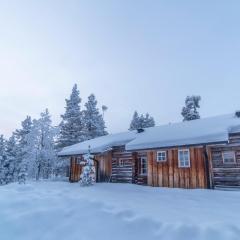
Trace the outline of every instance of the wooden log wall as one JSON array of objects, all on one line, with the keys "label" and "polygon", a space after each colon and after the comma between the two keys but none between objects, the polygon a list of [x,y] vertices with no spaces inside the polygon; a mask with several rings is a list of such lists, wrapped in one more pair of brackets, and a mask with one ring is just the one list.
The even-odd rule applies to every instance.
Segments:
[{"label": "wooden log wall", "polygon": [[207,188],[206,160],[204,154],[204,147],[189,147],[190,153],[190,168],[179,168],[178,163],[178,148],[166,149],[167,155],[167,161],[163,162],[157,162],[157,150],[152,151],[148,151],[147,155],[148,157],[148,173],[147,184],[150,186],[159,187],[182,188]]},{"label": "wooden log wall", "polygon": [[104,154],[98,155],[95,156],[95,158],[98,162],[98,181],[101,182],[109,182],[111,181],[112,167],[112,151],[111,151]]},{"label": "wooden log wall", "polygon": [[240,143],[240,134],[238,133],[232,133],[234,134],[230,134],[229,137],[229,141],[230,145],[232,143]]},{"label": "wooden log wall", "polygon": [[[132,152],[125,151],[125,148],[123,147],[115,147],[112,152],[112,169],[111,182],[118,183],[132,183],[133,181],[133,156]],[[124,162],[124,166],[120,166],[120,161],[122,161]]]},{"label": "wooden log wall", "polygon": [[78,182],[80,180],[80,176],[82,171],[82,167],[81,165],[77,163],[77,157],[71,157],[70,162],[70,172],[69,181],[72,182]]},{"label": "wooden log wall", "polygon": [[[211,148],[212,168],[213,174],[213,185],[216,187],[222,187],[220,186],[229,187],[240,187],[240,146],[235,146],[227,145],[222,147],[218,146],[214,147]],[[224,163],[222,153],[225,151],[233,151],[235,152],[236,162],[234,163]],[[234,143],[236,143],[235,140]]]}]

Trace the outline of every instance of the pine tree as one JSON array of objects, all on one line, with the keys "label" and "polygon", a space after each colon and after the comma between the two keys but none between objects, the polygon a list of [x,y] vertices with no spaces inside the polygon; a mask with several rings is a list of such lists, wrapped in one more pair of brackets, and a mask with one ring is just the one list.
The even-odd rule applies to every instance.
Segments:
[{"label": "pine tree", "polygon": [[133,117],[132,121],[131,122],[129,130],[135,130],[145,128],[153,127],[155,126],[155,122],[153,117],[151,117],[148,113],[145,115],[142,114],[139,116],[137,111],[135,111]]},{"label": "pine tree", "polygon": [[154,127],[155,126],[155,122],[154,118],[149,115],[149,113],[147,113],[144,118],[143,121],[143,127],[144,125],[143,129],[144,128]]},{"label": "pine tree", "polygon": [[182,110],[182,113],[181,113],[184,119],[182,120],[184,121],[188,121],[198,119],[200,119],[200,115],[198,111],[196,110],[201,107],[200,106],[199,101],[200,103],[201,98],[200,96],[196,96],[192,95],[194,96],[187,96],[185,101],[185,105]]},{"label": "pine tree", "polygon": [[5,174],[6,182],[9,183],[14,182],[15,180],[16,169],[17,155],[17,145],[15,137],[15,135],[12,135],[9,139],[6,144],[6,153],[5,170]]},{"label": "pine tree", "polygon": [[47,179],[51,177],[53,173],[54,164],[55,164],[56,155],[54,149],[54,144],[55,130],[52,126],[51,118],[49,114],[48,109],[46,109],[45,112],[41,113],[41,117],[37,120],[33,120],[33,126],[31,131],[28,136],[27,147],[29,150],[26,159],[27,164],[28,168],[28,173],[29,177],[38,179],[43,178]]},{"label": "pine tree", "polygon": [[95,179],[95,168],[94,164],[93,157],[90,152],[90,148],[89,146],[89,150],[87,154],[83,155],[84,159],[83,164],[84,164],[83,169],[83,171],[80,177],[80,182],[81,186],[90,186],[94,184],[96,180]]},{"label": "pine tree", "polygon": [[6,170],[5,166],[6,162],[6,142],[3,136],[4,135],[0,135],[0,185],[6,184],[7,183],[5,173],[6,175]]},{"label": "pine tree", "polygon": [[66,106],[65,108],[66,110],[64,115],[61,115],[62,119],[62,121],[60,124],[60,131],[58,141],[58,148],[61,149],[61,148],[75,144],[84,140],[83,133],[82,113],[80,109],[81,97],[80,99],[78,88],[77,90],[77,85],[75,84],[72,90],[71,94],[70,99],[66,99]]},{"label": "pine tree", "polygon": [[107,133],[105,129],[106,128],[105,123],[103,117],[99,112],[99,110],[97,107],[97,101],[94,95],[92,93],[88,98],[88,102],[85,104],[86,110],[83,111],[84,121],[84,134],[85,140],[87,140],[95,138],[101,136],[106,135]]},{"label": "pine tree", "polygon": [[133,116],[132,121],[131,121],[129,130],[135,130],[139,128],[139,125],[140,119],[137,111],[135,111]]},{"label": "pine tree", "polygon": [[38,141],[38,145],[37,147],[39,151],[38,154],[37,165],[38,167],[37,178],[41,177],[44,178],[48,178],[52,175],[53,171],[54,163],[56,156],[54,149],[54,141],[55,131],[53,127],[52,126],[52,121],[47,108],[46,111],[42,113],[41,112],[41,117],[37,122],[38,133],[39,135]]},{"label": "pine tree", "polygon": [[32,129],[32,121],[30,116],[26,116],[28,117],[22,122],[22,128],[16,131],[14,134],[16,136],[17,144],[16,151],[15,170],[14,175],[14,179],[19,181],[20,182],[23,180],[21,179],[27,176],[27,172],[25,172],[24,174],[25,169],[27,171],[27,158],[31,149],[32,148],[28,147],[29,139],[29,135]]}]

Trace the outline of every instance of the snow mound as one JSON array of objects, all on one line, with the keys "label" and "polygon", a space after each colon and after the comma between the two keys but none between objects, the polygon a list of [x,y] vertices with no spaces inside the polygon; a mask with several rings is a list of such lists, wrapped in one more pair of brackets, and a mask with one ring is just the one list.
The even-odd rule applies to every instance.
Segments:
[{"label": "snow mound", "polygon": [[240,192],[232,192],[205,190],[194,190],[172,189],[145,187],[128,184],[97,184],[92,187],[83,188],[76,184],[72,184],[64,182],[32,182],[21,192],[18,184],[7,185],[0,188],[0,235],[3,240],[59,240],[63,239],[74,240],[78,239],[91,240],[110,240],[114,239],[149,240],[161,239],[168,240],[210,240],[214,239],[223,240],[239,240],[240,228],[239,202]]}]

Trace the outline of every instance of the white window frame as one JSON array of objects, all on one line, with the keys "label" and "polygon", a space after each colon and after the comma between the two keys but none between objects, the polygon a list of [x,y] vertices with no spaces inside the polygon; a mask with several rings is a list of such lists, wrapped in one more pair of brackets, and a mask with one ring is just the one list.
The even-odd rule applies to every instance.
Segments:
[{"label": "white window frame", "polygon": [[[157,151],[157,162],[166,162],[167,160],[167,151]],[[164,153],[164,157],[163,159],[163,155]]]},{"label": "white window frame", "polygon": [[[226,164],[232,164],[236,163],[236,155],[235,151],[230,151],[232,150],[228,151],[223,151],[222,154],[223,163]],[[229,153],[233,154],[233,160],[235,161],[231,162],[226,162],[225,154],[229,154]]]},{"label": "white window frame", "polygon": [[[140,160],[140,175],[147,175],[148,169],[148,164],[147,157],[141,157],[139,158]],[[143,164],[142,162],[145,161],[146,168],[145,166],[145,168],[141,167],[144,165]],[[145,169],[146,172],[142,171]]]},{"label": "white window frame", "polygon": [[[190,152],[189,149],[179,149],[178,152],[178,167],[181,168],[190,168],[191,164],[190,162],[191,162]],[[180,153],[182,152],[187,152],[188,159],[185,159],[185,157],[182,161],[180,158]],[[184,164],[182,165],[181,163],[183,160]],[[188,164],[185,163],[187,162]]]},{"label": "white window frame", "polygon": [[119,165],[118,163],[119,167],[124,167],[125,165],[125,160],[123,159],[119,159]]}]

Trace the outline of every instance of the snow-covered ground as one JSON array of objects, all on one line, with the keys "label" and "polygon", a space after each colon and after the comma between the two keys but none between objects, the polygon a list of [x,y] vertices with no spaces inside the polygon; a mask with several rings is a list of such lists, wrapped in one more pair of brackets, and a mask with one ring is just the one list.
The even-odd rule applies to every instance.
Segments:
[{"label": "snow-covered ground", "polygon": [[0,240],[62,240],[109,240],[125,240],[150,240],[154,239],[189,240],[207,239],[212,240],[240,240],[240,192],[215,191],[207,190],[190,190],[155,188],[124,184],[97,184],[92,187],[81,187],[77,184],[71,184],[67,182],[34,182],[24,185],[13,184],[0,187]]}]

